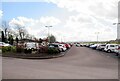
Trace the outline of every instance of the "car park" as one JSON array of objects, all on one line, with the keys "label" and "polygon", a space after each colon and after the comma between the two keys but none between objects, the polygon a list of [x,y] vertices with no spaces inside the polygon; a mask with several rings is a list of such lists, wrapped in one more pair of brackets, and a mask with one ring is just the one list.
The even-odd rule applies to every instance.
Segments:
[{"label": "car park", "polygon": [[105,52],[110,52],[108,53],[113,52],[114,52],[114,50],[118,48],[118,44],[107,44],[104,49]]}]

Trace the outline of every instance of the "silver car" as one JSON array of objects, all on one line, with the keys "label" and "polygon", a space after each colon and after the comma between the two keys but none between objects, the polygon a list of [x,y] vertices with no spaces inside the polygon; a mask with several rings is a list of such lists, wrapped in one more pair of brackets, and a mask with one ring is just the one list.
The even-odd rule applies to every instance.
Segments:
[{"label": "silver car", "polygon": [[117,56],[120,55],[120,45],[113,51],[115,52]]}]

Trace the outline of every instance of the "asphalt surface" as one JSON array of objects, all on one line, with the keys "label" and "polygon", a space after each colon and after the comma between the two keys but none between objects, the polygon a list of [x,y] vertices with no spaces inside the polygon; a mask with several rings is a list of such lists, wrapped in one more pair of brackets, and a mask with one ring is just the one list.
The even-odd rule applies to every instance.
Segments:
[{"label": "asphalt surface", "polygon": [[0,55],[0,80],[2,80],[2,57]]},{"label": "asphalt surface", "polygon": [[64,57],[57,58],[51,59],[41,59],[43,60],[37,59],[33,59],[35,60],[29,59],[20,59],[16,58],[4,57],[2,59],[3,66],[2,71],[2,78],[5,79],[118,79],[118,61],[117,57],[113,54],[98,51],[90,49],[90,48],[83,47],[79,47],[73,46],[66,54]]}]

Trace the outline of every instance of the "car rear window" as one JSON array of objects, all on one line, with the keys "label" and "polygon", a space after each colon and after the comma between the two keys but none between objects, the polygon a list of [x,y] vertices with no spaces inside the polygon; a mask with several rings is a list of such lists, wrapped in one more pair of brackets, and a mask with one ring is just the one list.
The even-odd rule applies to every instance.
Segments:
[{"label": "car rear window", "polygon": [[54,47],[58,47],[58,45],[54,45]]},{"label": "car rear window", "polygon": [[118,45],[110,45],[110,47],[116,47]]},{"label": "car rear window", "polygon": [[51,44],[48,46],[58,47],[58,45],[52,44]]},{"label": "car rear window", "polygon": [[107,46],[105,45],[100,45],[103,46]]}]

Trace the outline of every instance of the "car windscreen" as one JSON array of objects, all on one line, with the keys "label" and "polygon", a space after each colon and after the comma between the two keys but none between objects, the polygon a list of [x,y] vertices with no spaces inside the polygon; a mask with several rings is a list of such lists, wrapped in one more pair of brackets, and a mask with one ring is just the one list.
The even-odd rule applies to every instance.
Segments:
[{"label": "car windscreen", "polygon": [[103,46],[107,46],[105,45],[100,45]]},{"label": "car windscreen", "polygon": [[48,45],[51,47],[58,47],[58,45],[52,44]]},{"label": "car windscreen", "polygon": [[110,47],[116,47],[118,45],[110,45]]}]

